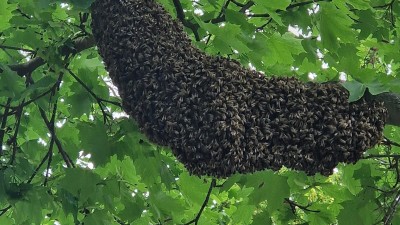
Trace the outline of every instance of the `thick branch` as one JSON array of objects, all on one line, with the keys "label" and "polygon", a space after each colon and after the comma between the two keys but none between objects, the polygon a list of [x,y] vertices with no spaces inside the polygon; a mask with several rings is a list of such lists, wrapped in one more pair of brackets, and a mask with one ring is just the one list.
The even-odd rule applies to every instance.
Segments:
[{"label": "thick branch", "polygon": [[[37,57],[25,63],[10,65],[9,66],[12,70],[16,72],[21,76],[23,76],[27,74],[32,72],[39,67],[45,64],[45,60],[41,57]],[[73,53],[77,53],[94,46],[95,42],[92,36],[89,36],[85,37],[79,38],[74,41],[74,47],[64,52],[64,55],[68,55]],[[0,74],[2,72],[1,68],[0,70]]]}]

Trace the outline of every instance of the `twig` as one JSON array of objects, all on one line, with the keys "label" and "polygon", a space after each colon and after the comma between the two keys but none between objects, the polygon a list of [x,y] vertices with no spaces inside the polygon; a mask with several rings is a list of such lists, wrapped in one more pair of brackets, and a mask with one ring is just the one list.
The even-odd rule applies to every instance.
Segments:
[{"label": "twig", "polygon": [[186,225],[193,224],[197,225],[200,218],[203,212],[209,201],[210,196],[213,189],[216,185],[216,178],[212,179],[208,192],[204,201],[196,217],[192,220],[187,223],[183,224]]},{"label": "twig", "polygon": [[296,207],[302,210],[309,212],[313,212],[317,213],[321,211],[319,210],[312,210],[308,208],[311,206],[311,203],[307,204],[309,205],[304,206],[300,205],[297,203],[293,201],[288,198],[285,198],[285,202],[288,203],[291,208],[292,211],[295,215],[296,209]]},{"label": "twig", "polygon": [[[30,184],[39,171],[42,166],[47,160],[51,152],[49,150],[47,153],[40,163],[36,168],[29,179],[27,181],[28,184]],[[52,140],[54,140],[53,138]]]},{"label": "twig", "polygon": [[384,141],[383,139],[382,144],[389,146],[393,146],[400,147],[400,144],[390,140],[391,139],[389,139],[385,137],[384,136]]},{"label": "twig", "polygon": [[[45,60],[41,57],[37,57],[25,63],[10,65],[9,64],[10,69],[16,72],[21,76],[25,76],[27,74],[32,72],[39,67],[45,64]],[[77,53],[84,50],[94,46],[95,44],[94,38],[92,36],[88,36],[86,37],[80,38],[75,40],[74,43],[74,53]],[[65,52],[65,55],[68,55],[72,52]],[[0,74],[2,72],[1,68],[0,70]]]},{"label": "twig", "polygon": [[3,147],[2,149],[3,143],[5,132],[6,127],[7,123],[7,120],[10,108],[10,106],[9,108],[12,99],[10,98],[8,98],[5,106],[4,113],[2,117],[2,120],[0,130],[0,155],[2,155],[3,151]]},{"label": "twig", "polygon": [[266,23],[256,28],[256,30],[260,30],[259,31],[264,29],[266,26],[272,22],[272,18],[270,18]]},{"label": "twig", "polygon": [[365,155],[364,159],[375,158],[390,158],[399,159],[400,157],[400,155],[398,154],[371,154],[366,156]]},{"label": "twig", "polygon": [[[238,2],[235,0],[231,0],[231,2],[240,7],[244,7],[245,5],[245,4]],[[250,0],[250,2],[251,2],[251,1]]]},{"label": "twig", "polygon": [[51,135],[51,139],[48,154],[48,163],[47,165],[45,179],[43,185],[46,186],[48,181],[50,168],[52,160],[53,150],[55,139],[53,135],[55,134],[55,118],[57,111],[57,101],[54,103],[52,115],[50,122],[50,128],[49,128]]},{"label": "twig", "polygon": [[4,45],[0,45],[1,50],[2,49],[6,49],[17,50],[31,53],[35,53],[35,51],[30,49],[22,48],[11,46]]},{"label": "twig", "polygon": [[[287,9],[283,10],[279,9],[275,10],[276,13],[278,13],[289,10],[290,9],[303,6],[314,3],[326,1],[324,2],[329,2],[332,0],[314,0],[312,1],[308,1],[296,3],[290,5],[285,8]],[[262,13],[260,14],[250,14],[247,16],[252,17],[268,17],[271,15],[268,13]]]},{"label": "twig", "polygon": [[[17,148],[17,140],[20,124],[23,111],[23,108],[25,107],[20,107],[17,109],[16,120],[16,124],[14,130],[14,134],[11,139],[12,143],[12,154],[9,163],[10,165],[14,164],[15,158],[16,158]],[[23,101],[24,103],[24,100]]]},{"label": "twig", "polygon": [[61,155],[68,168],[75,167],[74,163],[73,162],[69,156],[64,150],[60,141],[56,135],[55,131],[53,130],[52,132],[51,128],[51,124],[46,115],[45,111],[40,107],[39,108],[39,109],[41,116],[45,123],[48,129],[51,133],[51,135],[55,142],[59,152]]},{"label": "twig", "polygon": [[250,1],[248,2],[244,5],[242,7],[239,11],[239,12],[244,13],[255,4],[253,1]]},{"label": "twig", "polygon": [[126,223],[117,217],[115,216],[114,215],[114,219],[118,224],[123,225],[128,225],[128,223]]},{"label": "twig", "polygon": [[232,0],[227,0],[224,5],[221,9],[217,17],[211,20],[211,23],[219,23],[220,21],[222,21],[220,22],[225,21],[225,12],[229,5],[231,1]]},{"label": "twig", "polygon": [[102,98],[96,95],[81,79],[69,69],[67,68],[66,68],[67,70],[74,79],[80,84],[81,84],[84,89],[95,99],[99,106],[103,114],[104,119],[104,123],[106,123],[107,122],[109,117],[113,117],[106,112],[103,102],[106,102],[115,105],[122,108],[121,103],[108,100]]},{"label": "twig", "polygon": [[11,205],[7,206],[7,207],[0,210],[0,216],[4,215],[12,206]]},{"label": "twig", "polygon": [[10,109],[16,110],[22,107],[28,106],[30,104],[45,96],[50,93],[54,92],[58,87],[60,82],[61,82],[60,77],[59,80],[48,90],[40,94],[34,98],[24,102],[17,106],[9,106]]},{"label": "twig", "polygon": [[383,8],[387,8],[393,6],[393,5],[395,1],[396,0],[393,0],[388,3],[383,5],[381,5],[372,7],[376,9]]},{"label": "twig", "polygon": [[181,6],[180,0],[173,0],[173,3],[175,7],[177,15],[177,17],[181,22],[184,26],[192,30],[193,33],[196,41],[200,41],[201,40],[199,35],[198,33],[199,25],[186,20],[182,5]]},{"label": "twig", "polygon": [[390,225],[392,221],[394,215],[397,210],[397,208],[400,202],[400,189],[397,194],[395,196],[393,201],[390,206],[388,210],[385,214],[383,220],[383,224],[386,225]]}]

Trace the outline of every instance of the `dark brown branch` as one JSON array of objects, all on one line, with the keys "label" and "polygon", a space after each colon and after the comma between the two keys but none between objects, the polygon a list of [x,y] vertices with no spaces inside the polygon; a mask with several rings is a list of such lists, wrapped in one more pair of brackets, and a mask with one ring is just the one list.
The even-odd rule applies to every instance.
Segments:
[{"label": "dark brown branch", "polygon": [[41,116],[45,123],[51,135],[55,142],[59,152],[61,155],[68,168],[75,167],[74,163],[63,148],[61,143],[57,136],[56,135],[55,131],[51,129],[51,125],[52,126],[46,115],[45,111],[40,107],[39,108],[39,109]]},{"label": "dark brown branch", "polygon": [[0,210],[0,216],[4,215],[12,206],[11,205],[7,206],[7,207]]},{"label": "dark brown branch", "polygon": [[225,12],[229,5],[231,1],[232,0],[227,0],[224,5],[221,9],[220,12],[217,17],[211,20],[211,23],[218,23],[224,21],[225,21]]},{"label": "dark brown branch", "polygon": [[27,182],[28,184],[32,182],[32,181],[39,171],[40,169],[47,160],[49,158],[50,152],[51,151],[48,151],[44,158],[42,160],[36,168],[29,179],[28,180]]},{"label": "dark brown branch", "polygon": [[239,12],[244,13],[255,4],[253,1],[250,1],[248,2],[244,5],[242,7],[239,11]]},{"label": "dark brown branch", "polygon": [[319,210],[312,210],[308,208],[312,205],[310,204],[309,204],[305,206],[300,205],[297,203],[293,201],[288,198],[285,198],[285,202],[288,203],[291,209],[294,214],[296,213],[296,208],[298,208],[305,211],[309,212],[313,212],[317,213],[321,211]]},{"label": "dark brown branch", "polygon": [[[14,130],[14,134],[11,139],[12,145],[12,154],[9,163],[11,166],[14,162],[16,157],[17,149],[17,140],[20,124],[23,111],[23,107],[19,107],[17,110],[16,119],[16,124]],[[24,104],[24,101],[23,102]]]},{"label": "dark brown branch", "polygon": [[[9,106],[10,109],[17,110],[22,107],[24,107],[28,105],[45,96],[50,93],[54,92],[57,87],[58,87],[59,83],[60,82],[56,82],[50,89],[40,94],[34,98],[24,102],[17,106]],[[1,104],[0,106],[2,106]]]},{"label": "dark brown branch", "polygon": [[7,120],[9,113],[11,100],[13,99],[9,98],[8,98],[5,106],[4,113],[2,116],[2,120],[0,128],[0,155],[2,155],[3,147],[2,149],[5,134],[6,130]]},{"label": "dark brown branch", "polygon": [[382,144],[389,146],[389,147],[392,146],[400,147],[400,144],[396,142],[392,141],[389,139],[385,137],[384,136],[384,141],[383,139]]},{"label": "dark brown branch", "polygon": [[113,117],[105,110],[104,106],[103,102],[105,102],[115,105],[119,107],[122,107],[121,103],[108,100],[102,98],[97,96],[79,77],[70,70],[71,69],[66,68],[67,70],[74,79],[92,96],[96,101],[99,106],[101,111],[102,111],[104,119],[104,123],[106,123],[107,122],[109,117]]},{"label": "dark brown branch", "polygon": [[21,48],[17,47],[2,45],[0,45],[1,50],[2,49],[5,49],[18,50],[31,53],[35,53],[35,51],[30,49]]},{"label": "dark brown branch", "polygon": [[198,33],[199,25],[186,20],[182,5],[181,6],[180,0],[173,0],[173,3],[175,7],[177,15],[178,20],[180,20],[183,25],[188,28],[191,29],[195,37],[196,42],[197,41],[200,41],[200,37]]},{"label": "dark brown branch", "polygon": [[[296,3],[290,5],[285,8],[287,9],[283,10],[279,9],[275,11],[277,13],[289,10],[294,8],[303,6],[308,5],[314,3],[326,1],[324,2],[329,2],[332,0],[315,0],[313,1],[308,1]],[[268,17],[271,15],[267,13],[262,13],[260,14],[250,14],[247,16],[252,17]]]},{"label": "dark brown branch", "polygon": [[216,185],[216,179],[212,179],[208,192],[204,201],[196,217],[192,220],[187,223],[183,224],[186,225],[193,224],[197,225],[200,218],[203,212],[209,201],[210,196],[213,189]]},{"label": "dark brown branch", "polygon": [[[231,2],[240,7],[244,7],[245,5],[245,4],[238,2],[235,0],[231,0]],[[251,2],[251,1],[250,0],[250,2]]]},{"label": "dark brown branch", "polygon": [[53,150],[55,140],[55,136],[53,136],[55,133],[55,119],[57,111],[57,101],[56,101],[53,106],[53,109],[52,116],[50,120],[50,125],[51,125],[49,129],[51,134],[51,139],[48,154],[48,162],[46,170],[45,179],[43,185],[46,186],[48,181],[50,168],[52,160]]},{"label": "dark brown branch", "polygon": [[[32,72],[39,67],[45,64],[45,60],[41,57],[37,57],[25,63],[10,65],[9,66],[11,69],[21,76],[25,76],[27,74]],[[69,55],[73,53],[77,53],[94,46],[95,42],[92,36],[87,36],[89,37],[84,37],[76,39],[74,42],[74,47],[65,52],[64,51],[64,55]],[[1,68],[0,70],[0,74],[2,72]]]},{"label": "dark brown branch", "polygon": [[394,215],[397,211],[398,205],[399,207],[400,199],[400,189],[397,194],[395,196],[392,203],[391,204],[389,208],[385,214],[383,220],[383,224],[386,225],[390,225],[392,221]]}]

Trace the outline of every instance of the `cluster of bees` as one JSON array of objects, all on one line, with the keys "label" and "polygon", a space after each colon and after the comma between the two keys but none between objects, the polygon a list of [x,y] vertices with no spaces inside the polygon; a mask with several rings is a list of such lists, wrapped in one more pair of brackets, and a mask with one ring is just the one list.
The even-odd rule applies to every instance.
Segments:
[{"label": "cluster of bees", "polygon": [[110,75],[122,98],[124,110],[137,121],[141,129],[151,141],[171,148],[174,154],[192,174],[219,177],[226,177],[236,173],[248,173],[266,169],[279,170],[282,166],[303,171],[310,175],[317,173],[330,175],[339,162],[353,163],[360,159],[363,152],[377,144],[381,139],[386,116],[386,110],[381,103],[368,103],[362,99],[354,103],[348,103],[348,93],[341,85],[333,83],[326,84],[304,83],[292,77],[280,78],[275,77],[267,78],[258,72],[245,69],[236,61],[220,57],[209,56],[194,47],[180,24],[176,21],[157,3],[147,0],[96,0],[92,7],[92,29],[100,51]]}]

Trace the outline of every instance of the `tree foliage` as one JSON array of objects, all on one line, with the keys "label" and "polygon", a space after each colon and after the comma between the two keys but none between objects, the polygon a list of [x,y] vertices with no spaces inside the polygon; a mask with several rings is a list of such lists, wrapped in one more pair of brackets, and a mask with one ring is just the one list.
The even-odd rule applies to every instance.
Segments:
[{"label": "tree foliage", "polygon": [[[400,189],[399,159],[400,155],[400,134],[396,126],[386,126],[384,143],[367,152],[364,159],[353,165],[340,165],[332,176],[307,176],[302,172],[282,168],[279,172],[265,171],[218,180],[207,177],[190,176],[168,149],[149,142],[132,120],[126,117],[121,110],[118,95],[112,85],[92,39],[90,25],[90,1],[67,0],[63,1],[37,0],[0,0],[0,140],[1,144],[0,177],[0,224],[224,224],[349,224],[400,223],[399,203]],[[236,0],[160,0],[167,10],[183,23],[187,32],[199,48],[212,55],[221,55],[239,60],[243,65],[262,71],[268,76],[295,76],[305,81],[323,82],[345,80],[344,86],[350,91],[350,101],[359,100],[367,90],[374,95],[387,91],[400,93],[400,81],[397,75],[400,69],[399,34],[400,2],[392,0],[311,1],[265,0],[242,1]]]}]

